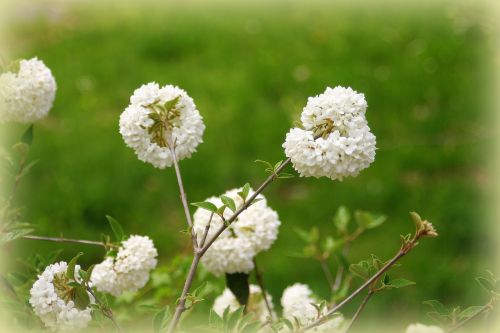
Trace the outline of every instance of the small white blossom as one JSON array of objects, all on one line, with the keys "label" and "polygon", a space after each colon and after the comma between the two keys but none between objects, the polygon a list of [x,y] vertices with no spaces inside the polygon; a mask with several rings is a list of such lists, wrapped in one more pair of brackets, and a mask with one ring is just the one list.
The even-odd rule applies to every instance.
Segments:
[{"label": "small white blossom", "polygon": [[[317,320],[320,316],[324,316],[327,312],[326,308],[320,313],[318,313],[318,308],[312,304],[318,305],[319,303],[314,297],[312,292],[308,286],[304,284],[297,283],[288,287],[284,291],[281,299],[281,303],[283,308],[283,317],[293,322],[297,320],[301,327],[304,327],[311,324]],[[341,314],[310,330],[313,332],[341,332],[344,325],[345,321]]]},{"label": "small white blossom", "polygon": [[433,325],[430,326],[418,323],[414,323],[416,324],[410,324],[407,328],[405,332],[406,333],[444,333],[444,330],[437,326],[433,326]]},{"label": "small white blossom", "polygon": [[[250,285],[250,293],[248,302],[247,307],[247,312],[253,314],[258,321],[265,322],[269,319],[269,313],[266,306],[262,291],[259,286],[255,285]],[[229,311],[235,311],[241,306],[231,291],[227,287],[221,295],[216,298],[214,302],[213,309],[221,318],[225,310],[229,307]],[[274,316],[272,296],[267,293],[266,292],[266,296]]]},{"label": "small white blossom", "polygon": [[[278,214],[268,206],[264,196],[258,195],[259,201],[249,207],[239,215],[237,219],[223,232],[207,251],[201,260],[205,267],[216,276],[224,273],[249,272],[254,268],[253,257],[260,252],[268,250],[277,238],[280,224]],[[198,207],[194,214],[194,230],[200,242],[206,226],[210,219],[211,212]],[[209,229],[208,238],[212,237],[223,224],[222,218],[214,214]],[[242,188],[227,191],[224,195],[234,200],[237,208],[244,204],[238,193]],[[205,200],[219,207],[223,205],[221,198],[212,197]],[[230,209],[226,208],[223,215],[226,220],[234,214]],[[251,188],[248,197],[254,193]]]},{"label": "small white blossom", "polygon": [[118,296],[127,291],[134,292],[143,287],[149,279],[149,272],[156,267],[157,261],[157,251],[152,241],[146,236],[131,235],[126,241],[123,241],[115,258],[108,257],[102,262],[94,267],[91,278],[94,287],[101,292],[107,292],[115,296]]},{"label": "small white blossom", "polygon": [[[38,280],[34,283],[30,291],[30,297],[29,302],[32,306],[34,311],[47,328],[54,332],[73,332],[81,330],[87,326],[91,319],[91,308],[78,309],[72,300],[67,300],[63,299],[65,288],[60,284],[64,284],[67,267],[67,262],[61,262],[47,266],[43,273],[38,276]],[[75,276],[78,276],[79,265],[75,266]],[[95,299],[88,293],[91,303]]]},{"label": "small white blossom", "polygon": [[53,104],[56,90],[56,83],[50,69],[40,60],[35,57],[29,60],[20,60],[18,71],[9,71],[5,72],[0,75],[0,123],[9,122],[31,123],[46,117]]},{"label": "small white blossom", "polygon": [[[138,88],[130,98],[130,104],[120,116],[120,132],[127,146],[133,149],[140,160],[149,163],[158,168],[165,169],[173,164],[173,157],[168,146],[173,146],[178,160],[189,158],[201,142],[205,126],[192,98],[183,90],[175,86],[169,85],[160,88],[157,83],[149,83]],[[172,101],[177,102],[168,110],[161,110],[164,104]]]},{"label": "small white blossom", "polygon": [[304,129],[296,128],[291,129],[287,135],[283,146],[286,156],[290,157],[294,168],[301,176],[326,177],[340,180],[348,176],[357,176],[360,171],[366,168],[375,160],[376,138],[371,132],[365,117],[365,113],[367,105],[363,95],[355,92],[350,88],[336,87],[335,89],[327,88],[323,94],[310,98],[302,113],[301,118]]}]

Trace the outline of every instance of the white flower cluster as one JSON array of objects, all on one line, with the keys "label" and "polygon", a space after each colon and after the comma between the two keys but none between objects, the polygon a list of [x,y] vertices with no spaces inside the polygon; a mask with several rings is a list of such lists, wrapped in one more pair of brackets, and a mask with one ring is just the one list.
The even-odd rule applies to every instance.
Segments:
[{"label": "white flower cluster", "polygon": [[[254,268],[253,259],[259,252],[268,250],[277,238],[280,224],[278,214],[268,206],[265,197],[259,194],[256,198],[260,200],[243,211],[233,223],[217,239],[207,251],[201,259],[206,269],[216,275],[239,272],[246,273]],[[194,214],[194,229],[200,241],[212,213],[199,207]],[[223,224],[222,218],[214,214],[209,229],[208,238],[212,237]],[[236,207],[240,207],[244,202],[237,193],[242,189],[228,190],[224,195],[234,200]],[[219,207],[223,205],[221,199],[216,197],[205,199]],[[223,213],[226,220],[234,213],[226,208]],[[254,194],[251,189],[248,196]]]},{"label": "white flower cluster", "polygon": [[[283,317],[294,323],[296,319],[302,328],[312,323],[320,317],[318,316],[326,315],[327,309],[325,308],[322,313],[318,313],[318,309],[312,304],[318,304],[317,300],[313,297],[313,293],[308,286],[304,284],[297,283],[288,287],[284,291],[281,299],[281,303],[283,308]],[[310,330],[316,332],[341,332],[345,322],[344,318],[340,315]]]},{"label": "white flower cluster", "polygon": [[[120,116],[120,132],[127,146],[133,149],[140,160],[149,163],[158,168],[165,169],[173,164],[173,158],[169,146],[174,146],[177,159],[189,158],[201,141],[205,127],[202,118],[197,109],[192,98],[183,90],[175,86],[169,85],[160,88],[157,83],[148,83],[135,90],[130,99],[130,104]],[[168,106],[169,110],[165,110],[164,106],[170,102],[174,104]]]},{"label": "white flower cluster", "polygon": [[328,87],[323,94],[313,97],[309,97],[307,104],[304,108],[301,117],[303,128],[293,128],[287,134],[283,146],[286,156],[290,158],[295,169],[301,176],[326,177],[340,180],[348,176],[356,176],[362,170],[366,168],[375,160],[376,138],[371,132],[365,117],[365,113],[367,106],[364,95],[356,92],[351,89],[338,86],[332,89]]},{"label": "white flower cluster", "polygon": [[[250,293],[248,302],[247,307],[247,312],[252,313],[255,317],[255,319],[260,321],[264,323],[268,320],[269,315],[262,292],[260,287],[256,285],[250,285]],[[221,295],[216,298],[213,305],[213,309],[221,318],[227,307],[231,311],[235,311],[241,306],[231,291],[227,287]],[[274,315],[273,305],[272,300],[272,296],[266,292],[266,296]]]},{"label": "white flower cluster", "polygon": [[414,323],[416,324],[410,324],[407,328],[405,332],[406,333],[444,333],[444,330],[437,326],[433,326],[433,325],[430,326],[418,323]]},{"label": "white flower cluster", "polygon": [[21,60],[19,63],[19,68],[16,72],[8,71],[0,75],[0,123],[9,122],[13,122],[28,123],[37,121],[45,117],[52,107],[55,96],[56,88],[56,82],[49,68],[41,61],[35,57],[29,60]]},{"label": "white flower cluster", "polygon": [[[67,262],[60,262],[47,266],[42,274],[38,276],[38,280],[34,283],[30,291],[30,297],[29,302],[32,306],[34,311],[44,324],[47,327],[52,331],[67,332],[72,332],[80,330],[86,327],[91,319],[91,308],[88,307],[82,310],[77,308],[72,300],[67,301],[63,299],[64,289],[59,283],[64,283],[65,274],[67,269]],[[79,265],[75,266],[75,276],[78,276]],[[93,296],[89,294],[89,299],[93,300]],[[57,281],[64,281],[58,283]]]},{"label": "white flower cluster", "polygon": [[96,289],[102,292],[107,292],[115,296],[119,296],[126,291],[134,292],[143,287],[149,279],[149,272],[156,267],[157,261],[157,251],[151,239],[146,236],[141,236],[133,235],[123,242],[115,258],[108,257],[102,262],[94,267],[91,278],[91,282]]}]

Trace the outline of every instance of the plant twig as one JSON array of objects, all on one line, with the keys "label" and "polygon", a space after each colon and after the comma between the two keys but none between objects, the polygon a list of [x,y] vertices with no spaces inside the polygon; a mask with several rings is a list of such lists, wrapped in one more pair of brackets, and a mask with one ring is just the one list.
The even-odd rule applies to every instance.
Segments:
[{"label": "plant twig", "polygon": [[263,280],[262,274],[258,268],[257,263],[255,257],[253,260],[256,279],[259,286],[261,290],[265,304],[266,307],[269,314],[270,322],[273,323],[275,319],[274,316],[270,303],[268,299],[266,291]]},{"label": "plant twig", "polygon": [[333,291],[335,286],[335,281],[333,277],[329,268],[326,260],[320,260],[320,264],[324,273],[326,279],[328,283],[331,290]]},{"label": "plant twig", "polygon": [[204,254],[215,241],[240,214],[250,206],[255,199],[271,182],[275,180],[281,171],[290,163],[291,159],[289,157],[276,169],[274,173],[267,178],[259,187],[244,203],[216,232],[202,247],[195,247],[195,254],[186,280],[173,317],[169,325],[167,332],[172,333],[177,326],[181,315],[185,310],[185,301],[193,280],[198,265],[201,258]]},{"label": "plant twig", "polygon": [[202,239],[199,245],[199,247],[203,247],[205,243],[208,233],[210,228],[211,222],[213,218],[214,213],[212,212],[210,216],[209,220],[205,228],[204,232],[202,236]]},{"label": "plant twig", "polygon": [[30,235],[25,235],[20,238],[32,240],[49,241],[63,243],[74,243],[90,245],[101,246],[105,248],[109,247],[110,245],[102,242],[86,240],[74,239],[65,238],[61,237],[49,237]]},{"label": "plant twig", "polygon": [[330,316],[336,312],[346,304],[348,303],[360,293],[371,285],[379,278],[388,270],[399,260],[414,248],[418,244],[418,240],[424,235],[425,230],[421,232],[417,232],[413,238],[408,241],[403,243],[398,252],[394,257],[390,260],[377,272],[353,292],[343,300],[332,308],[323,316],[319,318],[312,323],[302,328],[301,332],[304,332],[308,330],[318,326],[322,324],[328,320]]},{"label": "plant twig", "polygon": [[456,331],[461,328],[469,322],[483,313],[487,311],[492,309],[493,305],[495,302],[495,298],[493,298],[476,313],[472,316],[463,320],[445,332],[447,333],[451,333]]},{"label": "plant twig", "polygon": [[180,194],[181,199],[184,210],[185,215],[190,232],[193,244],[193,248],[195,249],[198,247],[197,240],[193,227],[192,219],[187,200],[187,197],[185,192],[182,178],[175,151],[175,147],[172,147],[172,145],[169,145],[172,156],[174,167],[179,188]]},{"label": "plant twig", "polygon": [[358,318],[361,312],[362,312],[366,305],[369,300],[375,292],[373,290],[369,290],[368,294],[365,297],[359,306],[351,320],[346,328],[345,327],[344,333],[347,333],[356,319]]},{"label": "plant twig", "polygon": [[239,215],[248,208],[259,194],[273,181],[277,178],[279,174],[290,162],[292,158],[288,158],[288,159],[281,163],[281,165],[276,169],[274,173],[270,175],[244,203],[227,221],[223,224],[201,249],[201,253],[204,254],[217,238],[227,229],[230,224],[234,222]]}]

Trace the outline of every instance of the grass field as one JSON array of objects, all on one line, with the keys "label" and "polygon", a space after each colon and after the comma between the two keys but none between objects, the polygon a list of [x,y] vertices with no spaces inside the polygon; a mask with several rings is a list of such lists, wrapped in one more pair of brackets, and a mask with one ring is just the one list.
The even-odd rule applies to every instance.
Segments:
[{"label": "grass field", "polygon": [[[488,104],[492,46],[484,8],[464,5],[386,6],[333,6],[322,2],[292,3],[277,2],[271,5],[203,5],[196,10],[188,6],[131,5],[121,8],[35,7],[26,12],[20,4],[8,31],[11,58],[39,56],[52,70],[59,86],[51,116],[35,127],[35,141],[31,158],[41,160],[21,186],[17,200],[26,206],[26,219],[38,226],[37,235],[97,239],[102,232],[110,233],[104,215],[109,214],[120,220],[128,233],[146,234],[154,239],[164,265],[177,253],[188,252],[187,237],[179,232],[185,225],[173,170],[158,170],[137,160],[132,151],[125,146],[118,131],[118,119],[134,89],[147,82],[172,83],[184,88],[194,99],[207,125],[203,144],[191,159],[180,162],[190,202],[199,201],[248,182],[256,187],[266,176],[256,158],[273,162],[284,159],[281,143],[309,97],[323,92],[326,86],[346,85],[365,94],[368,104],[367,118],[379,144],[375,163],[358,177],[335,182],[325,179],[286,179],[273,184],[265,193],[271,206],[279,212],[282,223],[280,237],[271,250],[257,258],[265,272],[265,280],[276,301],[284,287],[296,281],[309,283],[316,293],[326,296],[329,290],[318,264],[291,256],[300,250],[300,240],[293,228],[318,225],[323,233],[332,232],[331,218],[339,205],[386,214],[389,219],[382,227],[363,236],[353,248],[349,257],[354,261],[368,257],[371,252],[388,259],[399,247],[399,234],[414,230],[407,213],[414,210],[434,223],[441,237],[425,242],[403,262],[398,274],[417,282],[417,286],[376,296],[366,309],[366,317],[405,310],[405,315],[425,321],[423,300],[438,299],[448,303],[468,305],[483,302],[485,296],[472,280],[490,266],[487,204],[491,186],[488,153],[494,140]],[[56,249],[56,245],[20,241],[11,249],[13,257]],[[21,126],[2,125],[6,144],[14,142],[23,130]],[[98,249],[89,249],[82,262],[95,262],[100,254]],[[82,248],[64,245],[63,259],[74,256]]]}]

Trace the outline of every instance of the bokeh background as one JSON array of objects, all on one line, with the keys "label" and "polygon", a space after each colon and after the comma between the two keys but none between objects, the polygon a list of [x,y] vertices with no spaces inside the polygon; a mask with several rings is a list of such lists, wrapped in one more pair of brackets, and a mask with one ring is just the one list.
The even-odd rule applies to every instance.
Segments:
[{"label": "bokeh background", "polygon": [[[193,97],[206,123],[204,142],[191,159],[180,162],[189,201],[196,202],[249,182],[256,187],[266,175],[256,158],[273,162],[283,159],[282,141],[309,97],[323,92],[326,86],[344,85],[364,93],[368,102],[367,118],[379,144],[375,163],[356,178],[339,181],[295,178],[278,181],[264,192],[271,206],[278,211],[282,222],[279,238],[271,250],[258,256],[267,286],[276,301],[285,287],[295,282],[308,283],[319,296],[328,297],[328,286],[318,263],[294,257],[303,245],[293,228],[318,226],[324,235],[333,232],[332,217],[339,205],[385,214],[389,220],[381,227],[362,236],[352,248],[349,258],[354,262],[374,254],[388,259],[399,247],[399,235],[414,230],[407,212],[416,211],[436,225],[441,237],[423,242],[394,274],[417,282],[417,286],[380,294],[371,300],[363,315],[367,319],[389,314],[401,318],[392,325],[400,328],[406,326],[406,320],[427,322],[423,300],[438,299],[447,304],[470,305],[483,303],[487,297],[473,279],[492,267],[493,237],[488,228],[490,221],[488,206],[493,188],[492,156],[495,120],[490,110],[494,69],[493,18],[486,3],[476,2],[364,3],[309,1],[244,2],[237,5],[226,2],[83,2],[26,1],[11,4],[4,22],[7,50],[1,54],[6,60],[38,56],[51,68],[58,84],[55,104],[48,118],[35,126],[35,139],[30,158],[41,160],[22,183],[16,202],[25,206],[25,219],[37,226],[36,234],[98,240],[101,233],[111,233],[104,215],[112,215],[122,223],[127,233],[150,235],[159,249],[162,266],[174,267],[189,259],[188,237],[180,231],[185,225],[173,169],[159,170],[137,160],[132,150],[125,146],[118,131],[118,120],[133,90],[150,81],[181,86]],[[103,253],[98,249],[21,240],[9,247],[9,257],[15,258],[62,248],[61,259],[67,259],[84,249],[83,266],[99,261]],[[25,126],[2,125],[3,145],[15,143]],[[8,270],[23,269],[21,264],[11,259]],[[207,275],[218,286],[224,282]],[[163,302],[173,301],[168,291]],[[354,303],[345,312],[354,311]]]}]

